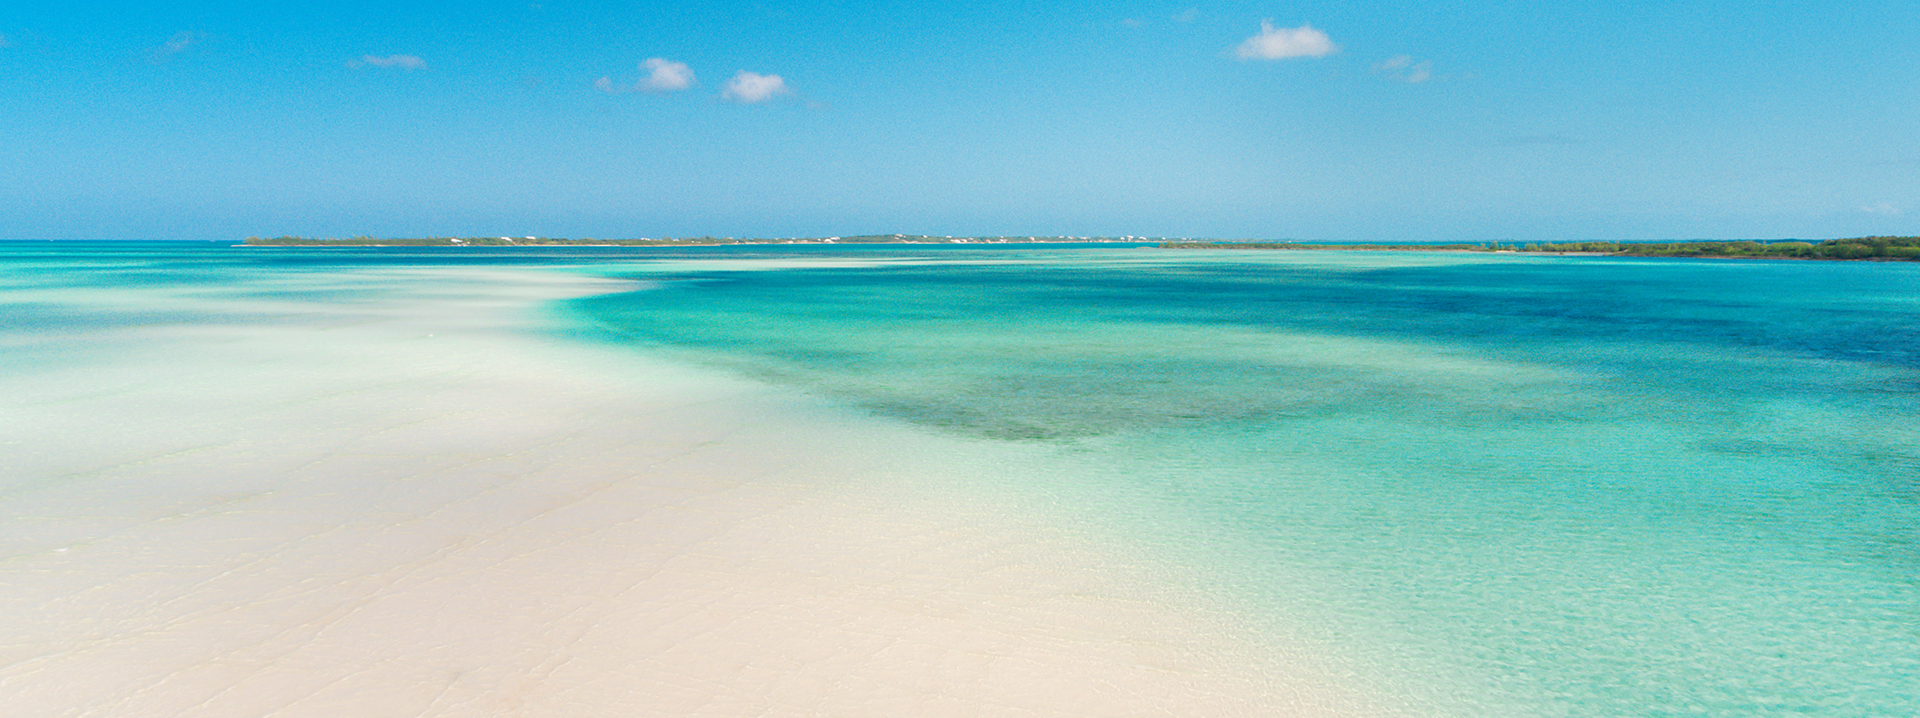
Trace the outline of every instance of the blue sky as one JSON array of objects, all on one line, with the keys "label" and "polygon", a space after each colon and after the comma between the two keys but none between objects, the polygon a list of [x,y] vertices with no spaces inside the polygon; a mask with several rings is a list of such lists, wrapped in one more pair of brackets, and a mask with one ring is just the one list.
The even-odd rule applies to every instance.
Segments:
[{"label": "blue sky", "polygon": [[1613,238],[1759,238],[1920,233],[1920,2],[1496,2],[1460,6],[1427,2],[700,2],[244,3],[57,3],[23,0],[0,7],[0,238],[235,238],[253,235],[815,236],[858,233],[1139,235],[1370,241]]}]

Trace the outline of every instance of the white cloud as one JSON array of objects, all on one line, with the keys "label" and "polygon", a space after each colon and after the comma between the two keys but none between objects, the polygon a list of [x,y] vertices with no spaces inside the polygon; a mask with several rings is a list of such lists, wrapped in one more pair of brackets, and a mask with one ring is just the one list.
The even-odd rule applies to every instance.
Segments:
[{"label": "white cloud", "polygon": [[649,72],[648,76],[639,82],[638,89],[651,92],[670,92],[688,89],[694,82],[694,76],[689,66],[683,63],[670,61],[663,58],[651,58],[642,63],[641,67]]},{"label": "white cloud", "polygon": [[7,35],[3,34],[0,34],[0,48],[5,48],[11,46],[11,42]]},{"label": "white cloud", "polygon": [[1373,67],[1374,71],[1382,74],[1391,79],[1412,84],[1423,83],[1433,78],[1430,61],[1422,60],[1417,61],[1409,55],[1399,55],[1377,63]]},{"label": "white cloud", "polygon": [[1888,203],[1880,203],[1880,204],[1860,207],[1861,211],[1873,214],[1892,215],[1898,215],[1903,214],[1901,210]]},{"label": "white cloud", "polygon": [[749,104],[765,102],[778,97],[793,94],[779,75],[763,75],[745,70],[741,70],[723,86],[720,99]]},{"label": "white cloud", "polygon": [[1197,7],[1192,7],[1172,17],[1174,21],[1182,23],[1190,23],[1195,21],[1198,16],[1198,11]]},{"label": "white cloud", "polygon": [[367,66],[376,67],[395,67],[410,70],[423,68],[426,64],[422,58],[410,55],[395,54],[387,57],[382,57],[371,55],[365,55],[356,60],[348,61],[347,66],[351,68],[358,68]]},{"label": "white cloud", "polygon": [[639,65],[640,69],[647,72],[647,76],[631,86],[615,83],[610,76],[604,76],[594,81],[594,86],[601,91],[611,93],[634,92],[661,93],[680,91],[692,87],[695,83],[693,71],[684,63],[676,62],[661,58],[650,58]]},{"label": "white cloud", "polygon": [[1236,49],[1235,54],[1241,60],[1259,59],[1274,60],[1298,57],[1323,57],[1336,51],[1337,47],[1325,33],[1306,24],[1296,28],[1275,28],[1269,20],[1262,20],[1262,32],[1242,42]]}]

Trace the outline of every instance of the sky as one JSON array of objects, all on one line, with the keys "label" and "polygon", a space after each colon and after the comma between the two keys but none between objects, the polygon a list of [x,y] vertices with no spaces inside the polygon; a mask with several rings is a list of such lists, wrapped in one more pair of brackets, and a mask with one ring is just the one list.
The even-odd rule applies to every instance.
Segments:
[{"label": "sky", "polygon": [[1421,241],[1840,237],[1920,233],[1920,4],[1912,0],[1636,2],[1578,0],[1519,2],[770,2],[126,3],[15,1],[0,6],[0,239],[236,239],[251,236],[800,237],[862,234],[1143,236],[1354,241]]}]

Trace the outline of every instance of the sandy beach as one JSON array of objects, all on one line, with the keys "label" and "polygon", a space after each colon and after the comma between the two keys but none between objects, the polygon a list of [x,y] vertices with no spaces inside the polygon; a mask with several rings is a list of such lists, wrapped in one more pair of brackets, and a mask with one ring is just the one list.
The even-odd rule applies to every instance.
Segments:
[{"label": "sandy beach", "polygon": [[14,716],[1211,715],[1372,714],[1353,695],[1242,631],[1232,606],[1192,594],[1179,571],[1131,556],[1124,544],[1062,533],[1043,509],[964,490],[966,472],[992,470],[982,444],[937,436],[733,377],[538,334],[540,303],[628,286],[552,271],[412,268],[292,275],[226,293],[129,287],[18,293],[22,300],[102,314],[137,310],[144,319],[46,333],[9,348],[35,360],[2,377],[6,525],[0,544],[0,700]]}]

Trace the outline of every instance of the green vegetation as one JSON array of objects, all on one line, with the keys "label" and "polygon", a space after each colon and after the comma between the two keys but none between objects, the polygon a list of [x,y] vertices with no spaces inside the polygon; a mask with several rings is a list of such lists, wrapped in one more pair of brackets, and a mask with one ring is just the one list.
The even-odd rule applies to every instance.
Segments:
[{"label": "green vegetation", "polygon": [[1920,260],[1920,237],[1873,236],[1861,238],[1833,239],[1816,242],[1796,241],[1705,241],[1638,243],[1600,241],[1560,243],[1504,244],[1500,243],[1425,245],[1264,243],[1250,242],[1171,242],[1159,244],[1163,248],[1189,249],[1373,250],[1378,251],[1518,251],[1548,253],[1651,257],[1725,257],[1848,260]]},{"label": "green vegetation", "polygon": [[1008,243],[1139,242],[1156,241],[1141,237],[1056,237],[1034,236],[1004,237],[959,237],[894,234],[815,238],[719,238],[708,236],[694,238],[580,239],[536,237],[469,237],[379,238],[364,236],[348,238],[320,238],[285,236],[272,238],[248,237],[243,243],[248,246],[442,246],[446,247],[469,246],[503,247],[508,246],[705,246],[747,244],[834,244],[933,243],[941,244]]}]

